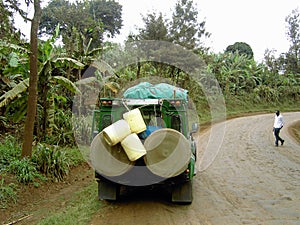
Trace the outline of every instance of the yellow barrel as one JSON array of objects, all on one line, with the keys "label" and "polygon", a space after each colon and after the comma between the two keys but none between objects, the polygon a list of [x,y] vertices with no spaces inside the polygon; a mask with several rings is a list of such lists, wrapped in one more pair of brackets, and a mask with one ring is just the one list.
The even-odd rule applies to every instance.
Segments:
[{"label": "yellow barrel", "polygon": [[145,150],[144,146],[139,138],[136,133],[132,133],[124,139],[121,143],[121,145],[125,151],[130,161],[134,161],[140,158],[146,154],[146,150]]},{"label": "yellow barrel", "polygon": [[118,120],[118,121],[105,128],[103,131],[103,136],[107,143],[111,146],[113,146],[120,142],[131,133],[130,127],[128,123],[124,120]]},{"label": "yellow barrel", "polygon": [[144,145],[147,152],[148,153],[144,156],[144,160],[147,167],[152,173],[162,177],[168,178],[176,176],[185,171],[187,168],[191,158],[191,154],[190,143],[188,139],[184,135],[177,131],[173,129],[166,128],[162,128],[151,133],[149,137],[145,140]]},{"label": "yellow barrel", "polygon": [[106,176],[118,176],[122,175],[130,170],[135,164],[129,160],[120,143],[113,146],[108,145],[103,136],[103,131],[94,138],[91,144],[91,148],[89,158],[90,156],[90,161],[94,169],[99,173]]},{"label": "yellow barrel", "polygon": [[128,122],[129,125],[132,132],[137,134],[142,132],[146,130],[146,125],[141,114],[140,110],[137,108],[123,114],[123,116],[124,120]]}]

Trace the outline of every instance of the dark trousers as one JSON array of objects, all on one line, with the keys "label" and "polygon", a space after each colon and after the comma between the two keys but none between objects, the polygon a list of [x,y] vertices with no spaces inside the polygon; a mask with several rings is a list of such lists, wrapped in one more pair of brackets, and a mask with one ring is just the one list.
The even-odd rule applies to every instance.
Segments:
[{"label": "dark trousers", "polygon": [[282,144],[283,140],[279,135],[281,128],[274,128],[275,141],[275,145],[278,146],[278,142],[279,140]]}]

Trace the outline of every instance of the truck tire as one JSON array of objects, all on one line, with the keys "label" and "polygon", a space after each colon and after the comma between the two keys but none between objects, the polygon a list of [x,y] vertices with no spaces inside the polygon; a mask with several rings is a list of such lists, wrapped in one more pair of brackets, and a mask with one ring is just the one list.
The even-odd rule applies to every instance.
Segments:
[{"label": "truck tire", "polygon": [[191,204],[193,200],[192,189],[192,182],[191,180],[179,185],[174,187],[172,191],[172,202],[175,203],[187,204]]},{"label": "truck tire", "polygon": [[109,181],[103,180],[98,180],[98,196],[100,200],[104,200],[113,201],[117,200],[118,197],[120,192],[120,188],[118,184],[113,183]]}]

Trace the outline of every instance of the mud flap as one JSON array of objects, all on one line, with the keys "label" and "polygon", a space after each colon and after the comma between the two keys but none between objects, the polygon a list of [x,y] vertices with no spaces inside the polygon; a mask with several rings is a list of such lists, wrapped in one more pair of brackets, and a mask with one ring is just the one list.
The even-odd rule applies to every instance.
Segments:
[{"label": "mud flap", "polygon": [[100,200],[108,200],[112,201],[117,200],[119,193],[119,187],[118,185],[111,182],[107,181],[98,180],[98,196]]},{"label": "mud flap", "polygon": [[191,204],[193,199],[192,190],[192,181],[189,181],[174,187],[172,193],[172,202],[176,203]]}]

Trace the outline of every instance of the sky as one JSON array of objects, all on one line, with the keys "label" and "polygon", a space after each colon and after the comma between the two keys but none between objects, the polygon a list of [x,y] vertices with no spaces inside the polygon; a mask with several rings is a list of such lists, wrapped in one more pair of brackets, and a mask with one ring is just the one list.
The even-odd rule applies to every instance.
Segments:
[{"label": "sky", "polygon": [[[194,0],[195,5],[198,10],[198,16],[199,22],[206,21],[205,30],[211,33],[211,37],[205,40],[205,45],[209,47],[211,51],[216,53],[223,52],[228,46],[238,42],[245,42],[250,45],[254,53],[255,61],[262,61],[266,49],[275,49],[278,55],[283,52],[287,52],[290,44],[287,38],[286,31],[287,33],[285,18],[296,8],[300,9],[300,0],[294,0],[277,1],[271,0],[204,0]],[[136,33],[137,27],[143,27],[142,16],[154,11],[161,12],[165,17],[170,19],[175,7],[177,0],[115,0],[123,6],[123,28],[120,30],[121,34],[116,37],[114,41],[122,43],[126,38],[130,32]],[[25,34],[29,36],[29,28],[25,26],[21,26]]]},{"label": "sky", "polygon": [[[295,9],[300,7],[300,0],[294,0],[277,1],[271,0],[253,0],[249,1],[239,0],[193,0],[198,10],[198,17],[199,21],[206,21],[206,31],[211,32],[211,37],[205,41],[207,46],[211,47],[211,51],[216,53],[224,51],[228,46],[238,42],[245,42],[250,45],[254,53],[255,59],[258,61],[262,60],[266,49],[275,49],[278,53],[287,52],[290,44],[287,38],[286,31],[287,33],[285,18]],[[121,31],[123,33],[117,38],[120,40],[128,35],[129,31],[135,31],[137,26],[143,26],[141,14],[145,15],[154,11],[162,12],[167,18],[171,18],[171,15],[174,10],[177,0],[117,0],[123,7],[123,22],[124,26]]]}]

